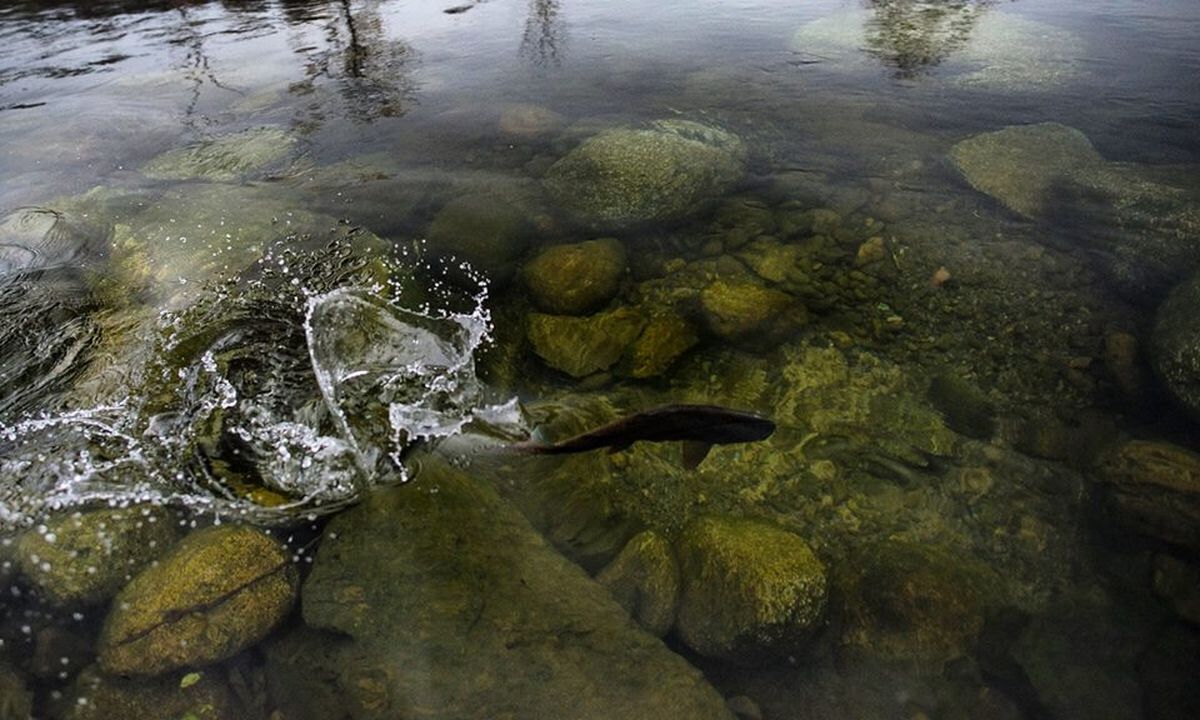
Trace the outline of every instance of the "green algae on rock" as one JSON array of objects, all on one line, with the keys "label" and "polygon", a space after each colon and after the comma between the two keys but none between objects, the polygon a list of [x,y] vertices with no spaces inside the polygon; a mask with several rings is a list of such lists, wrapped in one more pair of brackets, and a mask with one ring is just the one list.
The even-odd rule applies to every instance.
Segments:
[{"label": "green algae on rock", "polygon": [[702,655],[738,661],[753,661],[796,652],[822,623],[827,599],[826,569],[801,537],[764,522],[717,517],[702,517],[687,525],[677,540],[682,585],[675,630],[684,643]]},{"label": "green algae on rock", "polygon": [[645,631],[659,637],[666,635],[674,623],[680,587],[679,567],[669,542],[654,531],[645,531],[633,537],[617,557],[596,576],[596,580],[617,600]]},{"label": "green algae on rock", "polygon": [[617,370],[619,374],[636,379],[645,379],[663,375],[686,353],[699,342],[697,330],[691,322],[676,314],[658,313],[651,316],[641,333],[629,347]]},{"label": "green algae on rock", "polygon": [[579,378],[609,369],[619,361],[628,348],[641,334],[647,323],[646,317],[629,307],[621,307],[614,310],[587,317],[562,316],[533,313],[529,315],[527,333],[534,352],[548,365],[573,377]]},{"label": "green algae on rock", "polygon": [[116,596],[98,642],[99,664],[108,674],[155,675],[184,667],[209,664],[228,658],[262,639],[289,612],[297,594],[297,572],[287,551],[274,538],[247,526],[222,525],[192,532],[156,565],[143,571]]},{"label": "green algae on rock", "polygon": [[768,345],[789,335],[807,322],[807,311],[789,294],[751,282],[730,282],[718,280],[705,287],[700,294],[701,308],[709,330],[724,340],[759,345]]},{"label": "green algae on rock", "polygon": [[230,182],[263,175],[269,171],[282,169],[287,161],[291,160],[298,142],[295,136],[281,128],[266,126],[215,137],[187,147],[168,151],[153,158],[140,169],[148,177],[160,180],[204,180],[212,182]]},{"label": "green algae on rock", "polygon": [[935,545],[887,541],[862,549],[840,567],[835,576],[835,594],[842,627],[841,641],[843,645],[884,659],[944,662],[969,653],[983,628],[988,609],[1001,604],[995,595],[998,582],[986,566],[959,553]]},{"label": "green algae on rock", "polygon": [[39,526],[25,532],[17,542],[16,557],[22,573],[47,601],[58,607],[73,608],[97,604],[109,599],[144,567],[167,552],[178,537],[178,529],[171,514],[160,507],[134,505],[126,508],[104,508],[57,515]]},{"label": "green algae on rock", "polygon": [[[722,700],[697,671],[634,625],[624,610],[577,567],[552,550],[512,505],[500,499],[492,488],[430,458],[411,484],[382,489],[331,521],[303,593],[303,616],[308,627],[340,633],[340,638],[303,651],[317,662],[301,673],[267,670],[275,679],[272,690],[290,695],[288,683],[313,684],[313,677],[328,679],[362,720],[423,714],[465,718],[514,717],[648,717],[731,720]],[[320,716],[301,708],[298,720]]]},{"label": "green algae on rock", "polygon": [[545,312],[560,315],[583,315],[601,308],[615,296],[627,267],[626,253],[623,245],[613,237],[579,243],[547,247],[523,266],[523,276],[535,304]]},{"label": "green algae on rock", "polygon": [[552,166],[546,173],[544,184],[552,199],[584,224],[599,227],[623,228],[651,222],[677,221],[694,214],[735,184],[743,175],[746,152],[742,139],[724,130],[687,120],[659,120],[642,127],[617,128],[603,131],[586,140]]}]

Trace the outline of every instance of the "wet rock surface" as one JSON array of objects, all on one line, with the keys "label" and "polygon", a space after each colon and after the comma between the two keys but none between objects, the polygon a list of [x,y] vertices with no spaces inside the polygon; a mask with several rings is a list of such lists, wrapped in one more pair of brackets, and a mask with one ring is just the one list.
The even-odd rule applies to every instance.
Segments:
[{"label": "wet rock surface", "polygon": [[710,517],[696,520],[683,531],[677,543],[681,572],[681,592],[675,631],[686,645],[702,655],[740,661],[753,661],[797,652],[820,626],[826,607],[827,583],[824,566],[801,537],[765,523]]},{"label": "wet rock surface", "polygon": [[116,596],[98,643],[99,665],[106,673],[126,675],[156,675],[183,667],[199,666],[223,660],[258,642],[288,614],[296,597],[297,573],[290,556],[278,542],[259,530],[244,526],[217,526],[194,532],[182,540],[159,564],[142,572]]},{"label": "wet rock surface", "polygon": [[717,128],[686,120],[660,120],[643,127],[605,130],[587,139],[551,167],[544,178],[546,189],[557,203],[585,224],[605,228],[622,228],[652,222],[678,221],[697,212],[741,178],[746,150],[738,136]]},{"label": "wet rock surface", "polygon": [[652,531],[645,531],[633,537],[617,557],[597,575],[596,579],[648,633],[660,637],[665,636],[674,623],[680,588],[679,566],[669,542]]},{"label": "wet rock surface", "polygon": [[97,604],[109,599],[147,565],[170,550],[179,533],[175,518],[161,508],[135,505],[127,508],[90,510],[74,513],[63,513],[24,533],[16,545],[17,563],[26,579],[53,605],[72,608]]},{"label": "wet rock surface", "polygon": [[281,651],[305,672],[289,675],[285,667],[272,670],[274,688],[288,694],[296,683],[309,686],[314,675],[338,690],[357,718],[393,717],[414,712],[449,717],[627,717],[730,718],[724,703],[695,670],[637,627],[605,590],[548,547],[513,507],[500,500],[487,486],[431,461],[413,483],[380,491],[359,506],[332,520],[303,593],[303,618],[309,627],[338,632],[343,639],[301,653]]},{"label": "wet rock surface", "polygon": [[524,266],[523,274],[534,301],[544,312],[561,315],[583,315],[601,308],[616,295],[627,264],[624,246],[616,239],[609,238],[568,245],[556,245],[544,249]]},{"label": "wet rock surface", "polygon": [[1181,447],[1161,442],[1133,440],[1122,444],[1105,457],[1098,471],[1109,513],[1117,523],[1134,531],[1165,542],[1179,545],[1194,550],[1200,550],[1200,455]]},{"label": "wet rock surface", "polygon": [[1200,305],[1200,275],[1196,275],[1177,286],[1157,310],[1150,345],[1150,360],[1162,381],[1175,400],[1195,419],[1200,420],[1200,314],[1196,313]]}]

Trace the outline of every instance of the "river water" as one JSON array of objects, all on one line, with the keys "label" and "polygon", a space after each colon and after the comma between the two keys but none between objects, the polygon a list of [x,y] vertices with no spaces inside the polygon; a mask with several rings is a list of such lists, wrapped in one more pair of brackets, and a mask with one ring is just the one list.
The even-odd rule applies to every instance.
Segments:
[{"label": "river water", "polygon": [[[610,718],[1194,718],[1200,715],[1200,321],[1200,10],[1193,1],[857,0],[627,3],[580,0],[29,2],[0,10],[0,718]],[[619,437],[614,451],[545,458],[506,448],[531,437],[559,440],[637,412],[675,403],[715,405],[770,417],[777,429],[767,441],[718,445],[692,470],[676,445]],[[663,428],[688,435],[686,413],[666,414]]]}]

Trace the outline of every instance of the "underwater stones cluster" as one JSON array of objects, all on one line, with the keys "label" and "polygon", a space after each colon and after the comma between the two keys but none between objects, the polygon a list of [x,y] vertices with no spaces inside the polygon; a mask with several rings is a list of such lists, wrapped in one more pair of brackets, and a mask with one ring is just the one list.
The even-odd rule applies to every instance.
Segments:
[{"label": "underwater stones cluster", "polygon": [[1153,331],[1140,343],[1148,352],[1148,359],[1175,400],[1196,419],[1200,421],[1200,316],[1194,311],[1200,298],[1200,198],[1183,189],[1153,180],[1124,165],[1105,161],[1082,132],[1053,122],[1010,127],[958,141],[949,154],[953,163],[972,186],[1024,216],[1054,223],[1092,253],[1117,289],[1135,304],[1157,306]]}]

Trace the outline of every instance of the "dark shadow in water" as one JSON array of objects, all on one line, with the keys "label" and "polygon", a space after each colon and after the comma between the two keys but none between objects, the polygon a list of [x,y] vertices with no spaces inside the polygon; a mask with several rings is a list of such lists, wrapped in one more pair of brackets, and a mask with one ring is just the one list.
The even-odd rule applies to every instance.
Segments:
[{"label": "dark shadow in water", "polygon": [[865,51],[894,69],[897,77],[906,78],[914,77],[929,71],[966,45],[979,20],[998,0],[866,0],[872,14],[864,27]]},{"label": "dark shadow in water", "polygon": [[562,23],[560,4],[559,0],[529,0],[529,12],[525,25],[521,45],[521,55],[536,66],[543,67],[557,67],[561,65],[565,47],[565,30]]}]

